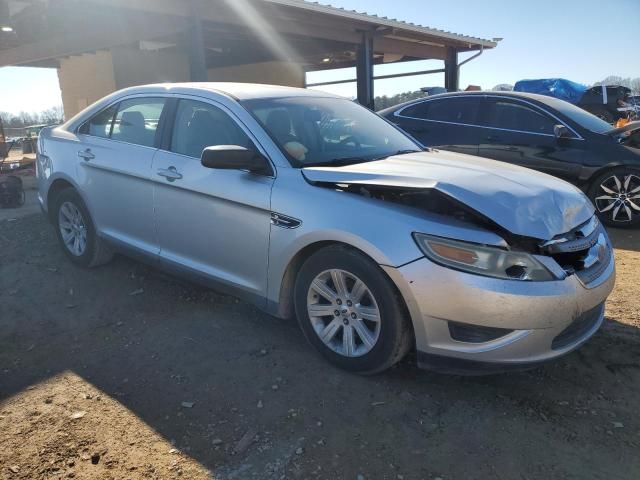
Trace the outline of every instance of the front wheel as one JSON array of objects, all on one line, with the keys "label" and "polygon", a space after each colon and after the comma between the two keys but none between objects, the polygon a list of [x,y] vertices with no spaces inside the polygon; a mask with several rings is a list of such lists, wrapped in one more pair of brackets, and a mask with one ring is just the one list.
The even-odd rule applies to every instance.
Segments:
[{"label": "front wheel", "polygon": [[597,177],[593,182],[588,193],[590,198],[594,204],[599,217],[604,224],[611,227],[630,228],[640,226],[640,170],[631,168],[621,167],[605,173]]},{"label": "front wheel", "polygon": [[329,361],[340,368],[357,373],[372,374],[385,370],[403,358],[411,347],[413,335],[402,300],[391,281],[376,264],[359,252],[344,246],[331,246],[317,252],[307,259],[297,277],[294,292],[296,313],[300,326],[308,341]]}]

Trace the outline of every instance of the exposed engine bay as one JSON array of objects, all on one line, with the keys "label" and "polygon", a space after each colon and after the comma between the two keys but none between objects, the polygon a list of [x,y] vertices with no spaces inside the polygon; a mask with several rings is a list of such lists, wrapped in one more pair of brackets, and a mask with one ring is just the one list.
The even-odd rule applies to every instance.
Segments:
[{"label": "exposed engine bay", "polygon": [[461,222],[478,226],[498,234],[513,248],[525,251],[529,253],[540,253],[538,249],[539,241],[535,239],[512,234],[487,217],[476,211],[472,208],[436,189],[421,189],[383,186],[351,184],[316,184],[318,185],[360,195],[365,197],[398,204],[453,218]]},{"label": "exposed engine bay", "polygon": [[315,185],[387,202],[391,202],[445,216],[489,230],[501,236],[512,250],[552,257],[568,275],[578,274],[579,278],[587,283],[601,273],[601,269],[606,268],[609,258],[602,258],[604,237],[600,223],[594,215],[591,220],[568,233],[547,241],[513,234],[472,208],[435,189],[421,189],[372,185],[317,183]]},{"label": "exposed engine bay", "polygon": [[430,189],[414,189],[353,185],[336,185],[340,188],[345,191],[359,194],[368,198],[375,198],[379,200],[391,202],[411,207],[418,208],[431,212],[452,217],[459,221],[486,226],[485,223],[495,225],[489,220],[448,196],[436,190]]}]

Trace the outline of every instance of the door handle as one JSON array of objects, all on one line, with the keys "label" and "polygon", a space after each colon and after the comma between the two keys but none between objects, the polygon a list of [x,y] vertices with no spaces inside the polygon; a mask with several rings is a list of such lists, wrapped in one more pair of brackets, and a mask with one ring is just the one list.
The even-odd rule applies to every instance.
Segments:
[{"label": "door handle", "polygon": [[92,153],[90,148],[86,148],[88,149],[78,151],[78,157],[82,158],[86,161],[90,160],[95,159],[95,155]]},{"label": "door handle", "polygon": [[496,136],[490,135],[486,137],[486,140],[492,142],[496,142],[501,140],[502,139],[498,136]]},{"label": "door handle", "polygon": [[167,179],[167,181],[172,182],[183,178],[183,175],[179,173],[175,167],[173,166],[170,167],[166,169],[159,169],[158,168],[157,175],[163,177]]}]

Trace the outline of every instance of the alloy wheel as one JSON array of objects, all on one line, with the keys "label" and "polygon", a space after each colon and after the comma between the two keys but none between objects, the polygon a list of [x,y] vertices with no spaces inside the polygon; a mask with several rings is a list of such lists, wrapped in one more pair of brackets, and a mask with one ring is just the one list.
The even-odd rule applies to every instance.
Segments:
[{"label": "alloy wheel", "polygon": [[307,299],[307,309],[310,320],[315,332],[323,343],[334,352],[346,357],[360,357],[370,352],[376,344],[380,336],[381,321],[380,310],[372,293],[365,283],[357,277],[349,272],[337,269],[331,269],[318,274],[309,287]]},{"label": "alloy wheel", "polygon": [[628,174],[621,178],[617,175],[613,175],[604,180],[600,185],[598,193],[603,193],[593,199],[597,209],[600,214],[607,214],[613,222],[628,223],[634,220],[640,213],[640,177],[632,174]]},{"label": "alloy wheel", "polygon": [[71,202],[66,201],[60,206],[58,218],[59,229],[65,246],[74,256],[80,257],[85,253],[87,246],[87,230],[85,221],[81,212],[77,206]]}]

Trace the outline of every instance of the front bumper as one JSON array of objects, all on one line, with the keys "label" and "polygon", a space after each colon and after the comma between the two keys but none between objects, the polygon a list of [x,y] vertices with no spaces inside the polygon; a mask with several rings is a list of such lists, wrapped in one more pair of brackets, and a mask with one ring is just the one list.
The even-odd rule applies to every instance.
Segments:
[{"label": "front bumper", "polygon": [[[413,321],[419,364],[424,367],[452,371],[469,370],[476,366],[483,372],[520,367],[547,361],[570,352],[586,341],[598,330],[604,318],[604,303],[615,283],[615,266],[612,254],[608,264],[596,280],[585,287],[575,274],[562,280],[543,282],[529,282],[496,279],[457,271],[437,265],[424,257],[400,268],[384,268],[401,291]],[[477,343],[466,342],[453,339],[449,327],[450,322],[473,326],[506,329],[513,331],[493,340]],[[453,368],[446,368],[449,362]]]}]

